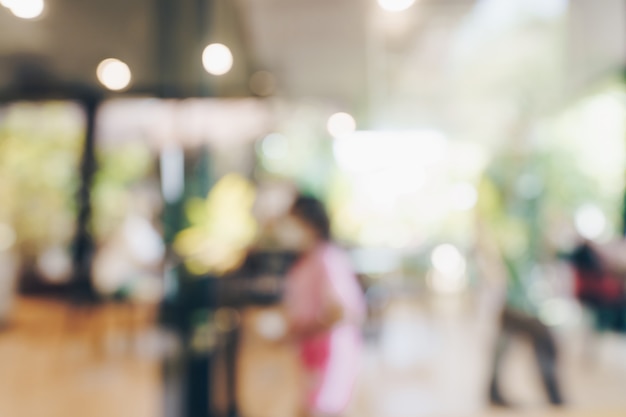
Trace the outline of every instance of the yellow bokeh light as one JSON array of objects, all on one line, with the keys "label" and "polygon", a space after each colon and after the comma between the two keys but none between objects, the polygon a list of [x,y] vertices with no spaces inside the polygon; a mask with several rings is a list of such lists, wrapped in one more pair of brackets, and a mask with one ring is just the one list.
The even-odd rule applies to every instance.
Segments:
[{"label": "yellow bokeh light", "polygon": [[220,179],[209,193],[206,200],[198,199],[190,200],[186,207],[186,214],[191,226],[178,234],[174,242],[174,249],[177,253],[185,258],[185,265],[191,273],[199,275],[209,273],[223,273],[237,266],[245,254],[246,249],[254,240],[257,230],[257,225],[252,213],[255,196],[255,190],[253,186],[248,180],[237,174],[229,174]]}]

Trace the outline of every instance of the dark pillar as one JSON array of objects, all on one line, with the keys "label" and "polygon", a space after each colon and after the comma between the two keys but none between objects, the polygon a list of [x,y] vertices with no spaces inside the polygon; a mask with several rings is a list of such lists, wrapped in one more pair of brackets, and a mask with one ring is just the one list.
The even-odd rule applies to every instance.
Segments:
[{"label": "dark pillar", "polygon": [[95,127],[97,110],[101,101],[97,94],[85,96],[81,101],[86,113],[86,133],[80,167],[80,183],[77,195],[77,214],[76,231],[73,243],[72,253],[74,269],[73,274],[73,282],[79,297],[95,298],[91,275],[92,261],[95,247],[93,237],[90,231],[90,227],[92,211],[91,190],[97,166],[95,154]]}]

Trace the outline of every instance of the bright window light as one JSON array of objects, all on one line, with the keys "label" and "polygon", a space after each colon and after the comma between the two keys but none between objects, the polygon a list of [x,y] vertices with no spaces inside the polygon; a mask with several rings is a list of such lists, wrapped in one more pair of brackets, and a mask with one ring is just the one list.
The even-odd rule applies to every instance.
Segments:
[{"label": "bright window light", "polygon": [[442,163],[448,154],[447,140],[440,132],[428,130],[420,131],[402,131],[398,132],[372,131],[358,131],[350,135],[338,138],[333,145],[334,156],[340,168],[346,171],[357,172],[372,172],[387,169],[415,169],[415,167],[428,167]]},{"label": "bright window light", "polygon": [[451,191],[450,196],[450,202],[453,209],[460,211],[466,211],[470,210],[475,207],[478,200],[478,194],[476,188],[472,184],[466,183],[461,183],[454,186]]}]

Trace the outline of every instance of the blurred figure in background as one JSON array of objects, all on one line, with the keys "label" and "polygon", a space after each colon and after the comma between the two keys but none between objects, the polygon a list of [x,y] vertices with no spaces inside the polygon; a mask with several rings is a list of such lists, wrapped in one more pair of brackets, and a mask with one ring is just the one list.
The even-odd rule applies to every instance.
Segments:
[{"label": "blurred figure in background", "polygon": [[511,344],[516,341],[525,341],[532,346],[540,373],[543,388],[551,404],[556,406],[564,404],[558,376],[558,350],[556,342],[548,327],[537,318],[537,309],[533,302],[527,296],[527,292],[523,285],[520,271],[515,262],[503,253],[496,239],[489,233],[489,229],[481,225],[478,243],[477,259],[485,279],[498,288],[498,294],[496,302],[500,304],[498,316],[497,330],[488,393],[490,403],[495,406],[508,407],[513,405],[502,392],[502,384],[501,377],[505,356]]},{"label": "blurred figure in background", "polygon": [[544,389],[551,404],[556,406],[564,404],[557,373],[557,345],[549,329],[538,319],[532,315],[507,305],[503,308],[500,318],[500,329],[496,344],[492,374],[489,389],[489,397],[492,405],[508,407],[512,405],[501,393],[500,375],[503,359],[510,342],[515,338],[525,339],[532,345],[539,368]]},{"label": "blurred figure in background", "polygon": [[574,269],[575,283],[575,294],[583,306],[590,310],[593,316],[595,329],[601,331],[607,330],[621,332],[626,332],[626,298],[624,290],[624,277],[626,270],[624,263],[624,254],[626,254],[626,244],[623,240],[606,243],[601,245],[586,241],[578,245],[568,258]]},{"label": "blurred figure in background", "polygon": [[284,301],[288,325],[288,337],[295,341],[299,349],[300,362],[305,378],[305,395],[302,411],[303,416],[321,415],[330,416],[340,415],[348,405],[359,369],[361,340],[361,325],[365,317],[365,303],[363,294],[347,256],[339,247],[332,243],[329,219],[322,203],[312,197],[298,196],[282,223],[279,232],[282,241],[303,253],[301,258],[288,272]]}]

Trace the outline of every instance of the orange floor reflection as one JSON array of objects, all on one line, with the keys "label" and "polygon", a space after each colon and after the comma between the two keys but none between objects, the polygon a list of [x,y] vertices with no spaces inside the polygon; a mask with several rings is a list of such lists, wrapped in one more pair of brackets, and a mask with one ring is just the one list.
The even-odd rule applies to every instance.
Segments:
[{"label": "orange floor reflection", "polygon": [[[505,411],[486,407],[484,391],[492,326],[471,303],[464,306],[441,306],[423,301],[395,304],[387,313],[379,343],[369,346],[364,356],[362,377],[347,417],[545,416],[582,417],[615,417],[625,415],[626,401],[623,391],[626,386],[626,338],[607,334],[588,346],[592,353],[586,353],[585,334],[576,329],[560,333],[559,339],[563,348],[563,374],[569,406],[561,410],[542,407],[543,399],[534,382],[536,378],[529,349],[519,346],[510,353],[506,384],[512,398],[529,405],[523,409]],[[161,417],[163,401],[158,356],[149,310],[132,311],[120,305],[97,308],[87,317],[59,302],[21,298],[18,303],[14,323],[0,332],[0,417]],[[273,359],[268,350],[259,349],[249,340],[242,348],[241,375],[287,376],[285,354],[273,349],[282,360]],[[258,409],[258,397],[251,392],[240,397],[243,412]],[[265,387],[264,400],[286,398],[285,391],[273,396]],[[256,384],[252,377],[242,388]]]},{"label": "orange floor reflection", "polygon": [[[150,352],[149,330],[137,316],[131,321],[128,309],[117,307],[98,308],[88,316],[59,302],[23,299],[18,302],[13,322],[0,332],[0,416],[23,417],[45,416],[50,417],[111,417],[155,417],[160,415],[159,411],[161,391],[156,356]],[[129,337],[131,331],[135,337]]]}]

